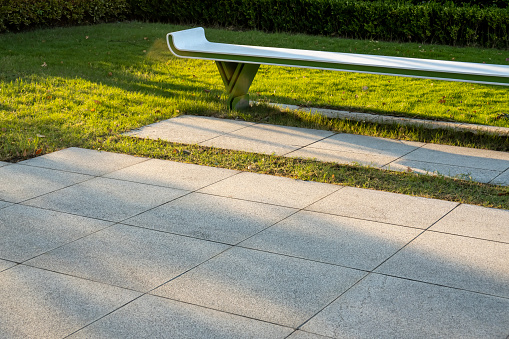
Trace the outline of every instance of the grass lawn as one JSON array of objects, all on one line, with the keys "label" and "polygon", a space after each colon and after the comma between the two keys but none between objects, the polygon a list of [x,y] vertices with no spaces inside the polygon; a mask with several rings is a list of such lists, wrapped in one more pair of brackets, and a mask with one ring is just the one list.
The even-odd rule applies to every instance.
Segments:
[{"label": "grass lawn", "polygon": [[[135,139],[121,136],[122,132],[181,114],[194,114],[224,117],[239,117],[247,120],[403,139],[509,151],[509,138],[393,125],[379,125],[360,122],[334,120],[304,113],[284,112],[262,105],[243,112],[226,110],[222,81],[213,61],[178,59],[171,56],[164,39],[168,32],[189,27],[134,22],[66,28],[47,29],[0,36],[0,161],[16,161],[72,146],[106,150],[246,170],[248,166],[260,172],[312,180],[351,185],[498,207],[509,207],[508,189],[445,178],[433,178],[352,166],[344,166],[270,156]],[[362,112],[455,121],[509,127],[509,89],[503,87],[406,78],[267,66],[262,66],[250,90],[253,100],[344,109]],[[353,40],[310,36],[206,29],[210,41],[295,48],[493,63],[508,64],[509,51]]]}]

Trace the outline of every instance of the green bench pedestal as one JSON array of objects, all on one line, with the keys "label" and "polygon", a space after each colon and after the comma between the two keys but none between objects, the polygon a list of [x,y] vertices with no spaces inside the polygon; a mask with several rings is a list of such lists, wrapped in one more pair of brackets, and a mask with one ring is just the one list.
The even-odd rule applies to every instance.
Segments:
[{"label": "green bench pedestal", "polygon": [[260,65],[258,64],[251,64],[231,62],[215,61],[225,86],[228,97],[227,104],[230,109],[240,109],[249,107],[249,99],[248,90],[251,85]]}]

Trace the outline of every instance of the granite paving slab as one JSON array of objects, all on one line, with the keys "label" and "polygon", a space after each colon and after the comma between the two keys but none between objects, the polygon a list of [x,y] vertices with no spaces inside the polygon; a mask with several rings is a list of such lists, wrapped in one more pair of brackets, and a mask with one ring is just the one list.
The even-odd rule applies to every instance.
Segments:
[{"label": "granite paving slab", "polygon": [[328,304],[365,275],[364,272],[341,267],[237,247],[227,251],[187,273],[151,292],[153,294],[257,319],[267,321],[284,326],[297,327],[310,317]]},{"label": "granite paving slab", "polygon": [[103,316],[139,296],[140,293],[90,281],[22,265],[0,272],[0,325],[0,337],[12,339],[17,338],[23,339],[32,338],[62,338]]},{"label": "granite paving slab", "polygon": [[123,225],[116,225],[27,261],[29,265],[117,286],[145,292],[158,286],[230,247],[226,245]]},{"label": "granite paving slab", "polygon": [[368,136],[343,133],[340,133],[315,143],[310,147],[321,149],[357,153],[377,155],[382,155],[394,157],[401,157],[423,146],[425,143],[419,142],[407,141],[383,138],[372,137]]},{"label": "granite paving slab", "polygon": [[494,209],[465,204],[461,204],[450,213],[430,228],[430,230],[460,235],[496,241],[509,243],[509,210]]},{"label": "granite paving slab", "polygon": [[333,150],[316,148],[309,146],[292,152],[286,156],[307,159],[312,159],[324,162],[332,162],[340,164],[358,164],[373,167],[381,167],[393,161],[398,157],[392,156],[371,154],[365,153],[358,153],[347,151]]},{"label": "granite paving slab", "polygon": [[283,339],[293,331],[289,328],[276,325],[197,306],[149,295],[145,295],[131,303],[69,337],[74,339],[81,338],[130,338],[134,339],[143,338],[159,338],[186,339],[190,338],[225,339],[249,338],[256,339]]},{"label": "granite paving slab", "polygon": [[47,169],[15,164],[8,166],[0,167],[0,199],[2,200],[16,203],[48,193],[78,183],[88,180],[93,177],[86,175],[59,171],[51,169]]},{"label": "granite paving slab", "polygon": [[386,192],[349,187],[346,187],[307,207],[306,209],[314,211],[387,223],[424,229],[429,227],[454,208],[458,203]]},{"label": "granite paving slab", "polygon": [[509,169],[508,169],[490,182],[491,184],[500,185],[509,186]]},{"label": "granite paving slab", "polygon": [[279,221],[296,211],[295,209],[235,199],[196,193],[191,194],[183,197],[127,220],[124,223],[172,233],[181,234],[213,241],[235,244]]},{"label": "granite paving slab", "polygon": [[495,170],[458,166],[438,163],[409,160],[403,158],[392,162],[384,167],[389,170],[397,171],[410,172],[421,174],[441,175],[449,177],[455,177],[460,179],[474,181],[484,183],[488,183],[500,175],[501,171]]},{"label": "granite paving slab", "polygon": [[98,177],[83,183],[60,190],[36,199],[28,200],[25,204],[84,216],[112,221],[120,221],[172,200],[188,193],[187,191],[163,187]]},{"label": "granite paving slab", "polygon": [[434,144],[427,144],[403,157],[401,160],[410,160],[437,163],[458,166],[491,170],[502,171],[509,169],[509,153],[489,150],[485,150],[454,146]]},{"label": "granite paving slab", "polygon": [[243,172],[234,176],[200,190],[200,192],[210,194],[278,205],[296,208],[302,208],[340,189],[340,187],[321,183],[303,181],[286,178],[246,172]]},{"label": "granite paving slab", "polygon": [[20,162],[21,164],[39,167],[55,169],[63,171],[81,173],[95,176],[99,176],[109,172],[133,165],[147,160],[147,158],[139,157],[135,157],[130,155],[72,147],[60,151],[44,155]]},{"label": "granite paving slab", "polygon": [[0,259],[0,272],[8,269],[17,265],[16,263],[9,261]]},{"label": "granite paving slab", "polygon": [[124,134],[129,136],[152,139],[159,139],[182,143],[195,144],[217,137],[223,134],[235,131],[254,124],[250,122],[199,116],[183,115],[143,127],[139,129],[128,132]]},{"label": "granite paving slab", "polygon": [[312,333],[303,331],[301,330],[297,330],[288,337],[288,339],[329,339],[332,337],[328,337]]},{"label": "granite paving slab", "polygon": [[205,146],[209,146],[235,149],[261,153],[275,154],[282,155],[292,151],[300,147],[306,146],[324,138],[331,136],[334,132],[322,130],[316,130],[304,128],[263,124],[256,124],[220,137],[209,140],[200,144]]},{"label": "granite paving slab", "polygon": [[413,281],[375,274],[371,274],[343,295],[303,326],[303,330],[328,336],[334,338],[469,338],[504,338],[508,335],[509,311],[509,299],[490,296]]},{"label": "granite paving slab", "polygon": [[509,298],[509,267],[507,259],[509,255],[509,244],[433,232],[426,232],[415,240],[379,267],[376,272],[457,288]]},{"label": "granite paving slab", "polygon": [[203,166],[156,159],[152,159],[108,174],[105,177],[137,182],[186,190],[196,190],[221,180],[238,173],[238,171],[213,167]]},{"label": "granite paving slab", "polygon": [[13,205],[2,210],[0,214],[0,257],[6,259],[18,262],[22,262],[45,252],[111,225],[109,222],[78,216],[21,205]]},{"label": "granite paving slab", "polygon": [[10,205],[12,205],[12,203],[0,200],[0,209],[4,208]]},{"label": "granite paving slab", "polygon": [[417,236],[422,230],[379,223],[312,212],[303,211],[295,214],[268,229],[241,243],[240,246],[293,256],[365,270],[372,270]]},{"label": "granite paving slab", "polygon": [[273,143],[269,141],[265,141],[257,140],[255,136],[250,137],[250,138],[234,136],[228,134],[207,141],[199,144],[203,146],[234,150],[264,154],[284,155],[300,148],[300,146],[296,146]]}]

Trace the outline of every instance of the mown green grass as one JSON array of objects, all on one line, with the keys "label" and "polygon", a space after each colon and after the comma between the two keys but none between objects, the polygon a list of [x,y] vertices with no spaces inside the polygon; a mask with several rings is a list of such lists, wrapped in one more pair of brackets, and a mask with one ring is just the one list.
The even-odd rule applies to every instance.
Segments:
[{"label": "mown green grass", "polygon": [[[509,138],[393,125],[380,125],[361,122],[335,120],[300,112],[284,112],[262,105],[240,112],[226,110],[222,81],[213,62],[173,58],[167,48],[163,37],[169,32],[187,28],[182,26],[133,22],[41,30],[0,36],[0,161],[15,161],[73,146],[122,152],[245,170],[246,159],[259,164],[262,159],[273,159],[255,167],[261,172],[313,180],[352,185],[499,207],[508,206],[507,188],[469,183],[447,178],[429,178],[407,174],[297,160],[210,149],[198,152],[199,157],[182,157],[172,151],[180,147],[192,147],[138,140],[121,136],[122,132],[181,114],[208,115],[361,134],[508,151]],[[251,88],[252,98],[264,102],[291,103],[424,118],[480,123],[509,127],[508,113],[509,89],[500,87],[337,72],[262,66]],[[273,34],[206,29],[210,41],[308,49],[421,57],[507,64],[507,51],[362,41],[298,35]]]}]

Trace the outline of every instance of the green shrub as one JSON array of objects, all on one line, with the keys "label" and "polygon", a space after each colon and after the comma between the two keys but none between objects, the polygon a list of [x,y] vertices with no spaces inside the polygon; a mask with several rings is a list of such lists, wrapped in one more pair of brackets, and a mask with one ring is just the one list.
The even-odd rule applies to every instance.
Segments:
[{"label": "green shrub", "polygon": [[63,26],[125,19],[129,9],[127,0],[1,0],[0,9],[0,32],[22,30],[30,27],[53,26]]},{"label": "green shrub", "polygon": [[153,21],[210,26],[233,27],[243,29],[254,29],[271,32],[278,31],[339,36],[366,39],[397,41],[412,41],[453,45],[463,45],[508,48],[509,26],[509,8],[499,8],[494,6],[458,5],[450,1],[446,2],[439,0],[414,4],[410,1],[384,0],[363,1],[358,0],[177,0],[129,0],[133,14],[136,18]]},{"label": "green shrub", "polygon": [[[430,0],[430,1],[442,4],[446,4],[451,3],[457,5],[477,5],[481,7],[493,7],[491,6],[502,8],[507,8],[509,5],[509,0]],[[418,0],[410,0],[414,4],[421,4],[428,1]]]}]

